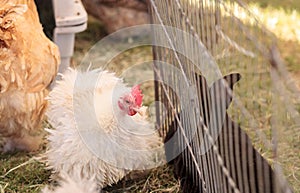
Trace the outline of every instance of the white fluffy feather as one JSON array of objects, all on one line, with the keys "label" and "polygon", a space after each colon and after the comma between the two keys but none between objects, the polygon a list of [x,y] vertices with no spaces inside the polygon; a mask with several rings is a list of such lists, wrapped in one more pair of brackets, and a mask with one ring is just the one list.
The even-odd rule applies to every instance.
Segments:
[{"label": "white fluffy feather", "polygon": [[51,187],[47,186],[40,192],[43,193],[99,193],[100,190],[97,190],[97,187],[95,182],[94,179],[81,179],[80,182],[75,182],[71,177],[66,174],[63,174],[59,177],[61,177],[61,180],[58,187]]},{"label": "white fluffy feather", "polygon": [[80,72],[76,70],[70,69],[62,76],[62,80],[58,81],[48,97],[49,103],[49,107],[46,114],[50,123],[55,129],[46,129],[49,133],[48,139],[49,143],[48,151],[46,153],[48,166],[56,173],[65,172],[69,175],[76,181],[80,181],[75,174],[79,171],[81,175],[80,177],[89,179],[94,176],[100,188],[116,182],[122,178],[130,171],[149,168],[157,166],[163,159],[163,145],[161,140],[157,133],[153,128],[151,124],[138,114],[132,117],[129,116],[120,110],[116,104],[117,99],[124,93],[131,90],[123,84],[121,79],[117,78],[114,74],[100,70],[94,70],[86,72]]}]

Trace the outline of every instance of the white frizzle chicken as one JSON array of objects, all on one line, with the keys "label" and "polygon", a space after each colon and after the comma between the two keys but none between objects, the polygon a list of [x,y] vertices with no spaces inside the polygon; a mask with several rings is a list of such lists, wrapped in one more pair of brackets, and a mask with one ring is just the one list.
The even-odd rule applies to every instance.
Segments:
[{"label": "white frizzle chicken", "polygon": [[144,108],[142,104],[143,97],[139,85],[129,88],[118,78],[112,73],[98,69],[86,72],[82,72],[72,69],[68,69],[64,75],[62,75],[62,80],[58,81],[48,97],[49,105],[46,114],[50,123],[54,129],[46,129],[49,133],[48,139],[47,164],[54,173],[58,174],[62,172],[66,173],[76,181],[79,182],[75,174],[79,172],[81,179],[89,179],[94,175],[99,189],[118,181],[131,171],[136,170],[148,169],[156,166],[164,161],[163,143],[152,125],[145,118],[143,114]]}]

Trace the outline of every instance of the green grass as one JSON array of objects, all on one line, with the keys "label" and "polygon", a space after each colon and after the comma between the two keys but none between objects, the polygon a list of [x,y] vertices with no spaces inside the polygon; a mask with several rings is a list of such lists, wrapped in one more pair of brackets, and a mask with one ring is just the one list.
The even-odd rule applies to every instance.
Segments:
[{"label": "green grass", "polygon": [[50,175],[50,171],[45,170],[45,166],[39,162],[35,161],[33,158],[34,154],[18,153],[12,154],[0,154],[0,192],[11,193],[20,192],[25,193],[34,192],[38,192],[47,182]]},{"label": "green grass", "polygon": [[[268,96],[268,92],[269,88],[268,83],[269,72],[265,74],[258,75],[260,83],[252,79],[257,76],[250,76],[250,79],[242,80],[236,90],[239,96],[244,96],[243,99],[246,105],[247,109],[253,109],[251,113],[255,118],[259,127],[253,128],[246,122],[241,123],[250,135],[255,147],[270,163],[276,162],[282,167],[284,175],[286,176],[289,183],[293,188],[296,193],[300,193],[300,143],[299,145],[300,133],[299,126],[291,118],[290,114],[286,108],[286,106],[282,101],[282,97],[272,98],[272,95]],[[250,9],[254,12],[257,17],[271,32],[275,34],[278,39],[277,44],[288,70],[290,73],[290,81],[293,81],[300,90],[300,8],[299,2],[295,0],[291,1],[283,1],[277,0],[273,1],[261,0],[248,0]],[[268,140],[271,140],[272,134],[270,122],[275,118],[277,122],[273,126],[277,127],[279,135],[278,140],[278,151],[275,161],[273,151],[265,147],[256,132],[258,128],[266,135]],[[296,110],[299,105],[299,97],[284,99],[296,105]],[[268,104],[269,100],[277,102],[276,113]],[[259,84],[260,90],[252,89]],[[240,121],[240,116],[235,119]],[[254,71],[261,71],[255,68]],[[243,84],[247,86],[244,89]],[[259,66],[257,63],[253,65]],[[262,42],[266,41],[263,38]],[[274,82],[276,84],[281,82]],[[294,89],[292,92],[296,92]],[[252,91],[254,93],[248,93]]]}]

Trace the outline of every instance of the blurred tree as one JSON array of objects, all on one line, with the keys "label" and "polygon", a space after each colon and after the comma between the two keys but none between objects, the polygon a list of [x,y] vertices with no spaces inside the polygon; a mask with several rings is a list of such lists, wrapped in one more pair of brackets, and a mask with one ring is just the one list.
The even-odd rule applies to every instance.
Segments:
[{"label": "blurred tree", "polygon": [[107,32],[110,33],[114,32],[122,28],[136,25],[149,23],[149,16],[147,12],[147,4],[145,0],[82,0],[82,4],[83,3],[88,13],[93,16],[99,19],[103,23],[105,27]]}]

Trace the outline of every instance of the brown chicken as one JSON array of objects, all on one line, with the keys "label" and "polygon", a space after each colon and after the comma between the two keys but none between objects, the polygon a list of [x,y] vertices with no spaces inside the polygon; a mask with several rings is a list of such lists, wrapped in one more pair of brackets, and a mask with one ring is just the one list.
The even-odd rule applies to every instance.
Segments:
[{"label": "brown chicken", "polygon": [[38,149],[42,139],[40,134],[42,121],[47,103],[44,99],[48,93],[48,88],[53,79],[55,78],[60,60],[58,47],[45,36],[42,26],[40,23],[37,10],[33,0],[1,0],[0,3],[0,135],[6,140],[2,151],[6,152],[14,150],[18,150],[33,151]]}]

